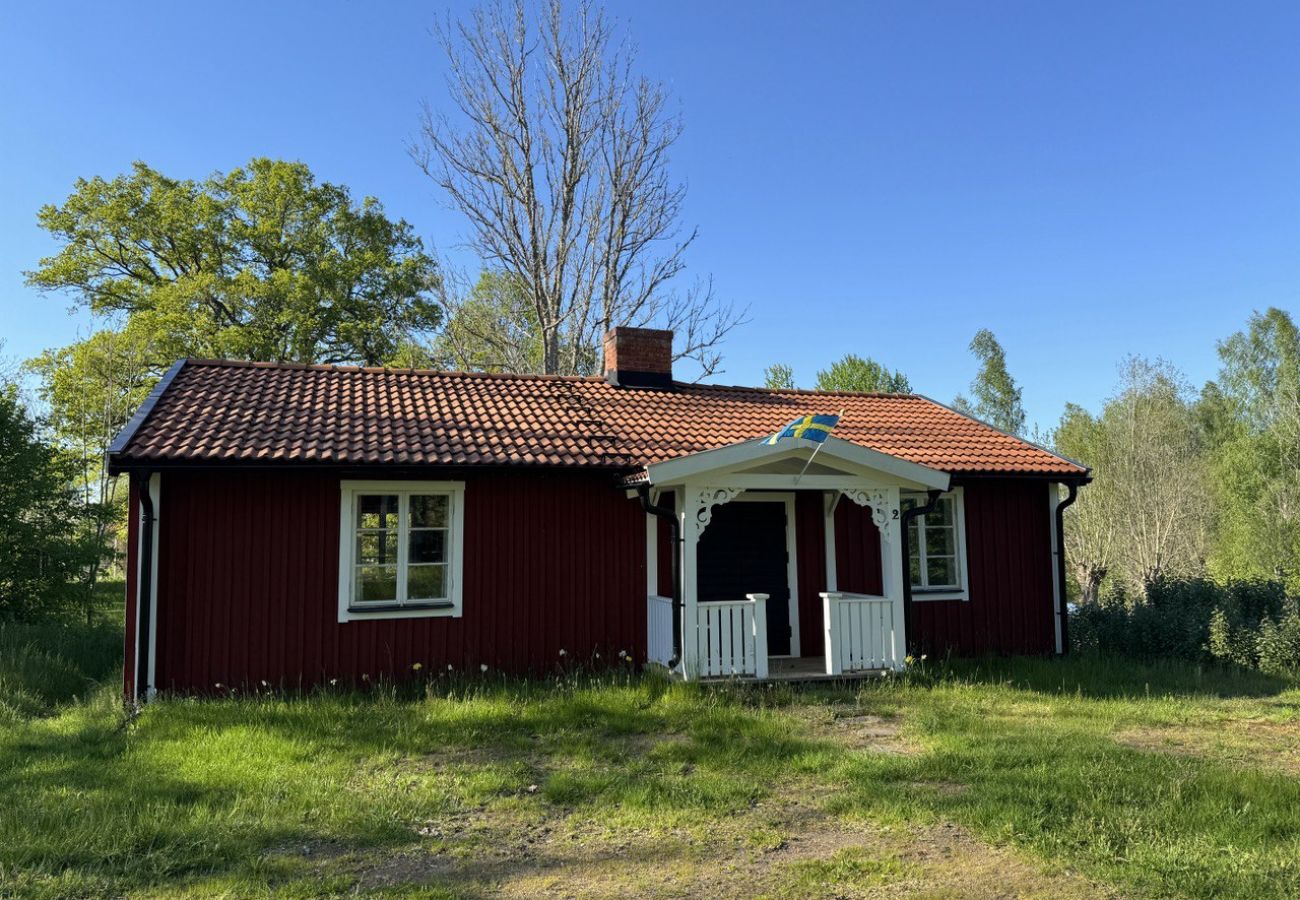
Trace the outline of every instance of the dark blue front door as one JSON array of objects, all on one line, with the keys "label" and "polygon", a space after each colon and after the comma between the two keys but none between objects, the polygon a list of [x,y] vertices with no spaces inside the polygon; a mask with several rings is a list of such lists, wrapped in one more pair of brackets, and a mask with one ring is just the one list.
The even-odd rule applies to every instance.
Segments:
[{"label": "dark blue front door", "polygon": [[791,651],[791,628],[789,605],[786,505],[784,501],[735,501],[714,508],[712,518],[699,541],[697,551],[698,602],[741,600],[749,593],[768,593],[767,610],[768,649],[770,655],[788,655]]}]

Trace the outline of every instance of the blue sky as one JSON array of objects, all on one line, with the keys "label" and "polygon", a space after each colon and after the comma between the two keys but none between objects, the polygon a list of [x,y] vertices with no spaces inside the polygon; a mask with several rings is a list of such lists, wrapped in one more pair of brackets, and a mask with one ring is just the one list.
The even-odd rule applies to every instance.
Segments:
[{"label": "blue sky", "polygon": [[[1112,389],[1118,360],[1131,353],[1166,357],[1198,384],[1216,372],[1215,342],[1241,327],[1252,309],[1276,305],[1300,314],[1300,5],[1292,3],[707,3],[610,3],[640,49],[641,70],[670,85],[687,124],[673,163],[690,188],[685,221],[700,228],[688,274],[713,277],[720,296],[750,307],[752,322],[730,338],[722,383],[758,383],[766,363],[785,360],[806,386],[830,360],[852,351],[906,371],[917,390],[946,401],[965,388],[975,369],[965,346],[978,328],[990,327],[1004,344],[1032,421],[1051,426],[1067,400],[1096,406]],[[24,357],[73,340],[87,327],[62,298],[26,289],[21,272],[55,247],[34,224],[39,205],[64,199],[77,176],[115,175],[139,158],[171,175],[198,177],[264,155],[301,159],[321,177],[378,197],[462,267],[465,226],[405,156],[422,99],[437,105],[445,97],[441,60],[427,28],[448,6],[438,3],[25,3],[9,10],[0,33],[0,331],[7,355]]]}]

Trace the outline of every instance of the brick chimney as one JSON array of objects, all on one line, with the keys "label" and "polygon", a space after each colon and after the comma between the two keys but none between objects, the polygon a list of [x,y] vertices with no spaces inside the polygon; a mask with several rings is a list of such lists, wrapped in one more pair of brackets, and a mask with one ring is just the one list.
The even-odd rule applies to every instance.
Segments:
[{"label": "brick chimney", "polygon": [[606,381],[616,386],[637,387],[672,388],[673,331],[619,326],[608,331],[604,338],[604,374]]}]

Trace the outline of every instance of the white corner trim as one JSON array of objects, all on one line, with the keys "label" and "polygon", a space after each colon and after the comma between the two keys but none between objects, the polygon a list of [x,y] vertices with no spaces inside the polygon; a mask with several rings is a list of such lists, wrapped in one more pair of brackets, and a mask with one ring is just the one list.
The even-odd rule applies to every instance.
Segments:
[{"label": "white corner trim", "polygon": [[[156,683],[157,638],[158,630],[158,589],[160,514],[161,473],[153,472],[145,488],[150,496],[154,519],[151,530],[151,547],[149,619],[149,635],[147,651],[147,682],[144,686],[144,701],[152,699],[157,692]],[[135,683],[138,679],[138,662],[140,658],[141,604],[143,548],[143,542],[138,540],[135,565],[136,577],[136,614],[134,632],[134,653],[129,664],[132,668],[133,694],[140,697],[142,686]],[[140,520],[139,509],[131,512],[138,524]]]},{"label": "white corner trim", "polygon": [[1049,509],[1049,531],[1051,544],[1050,557],[1052,561],[1051,574],[1055,650],[1058,655],[1064,653],[1063,617],[1067,614],[1063,604],[1060,592],[1060,570],[1062,562],[1059,551],[1059,543],[1057,529],[1057,509],[1061,501],[1060,494],[1060,483],[1051,483],[1048,487]]},{"label": "white corner trim", "polygon": [[[940,496],[949,497],[954,501],[958,570],[960,579],[960,586],[956,588],[943,588],[933,591],[912,586],[911,593],[913,602],[959,601],[969,602],[969,573],[963,487],[958,486]],[[910,578],[910,559],[905,561],[905,577]],[[924,559],[924,547],[921,547],[922,559]]]},{"label": "white corner trim", "polygon": [[[338,600],[338,623],[375,620],[444,617],[460,618],[463,612],[464,506],[465,483],[461,481],[439,481],[399,480],[395,481],[343,480],[340,485]],[[396,609],[358,609],[351,604],[353,586],[352,573],[355,542],[354,498],[359,493],[376,493],[380,492],[396,493],[402,496],[401,509],[406,510],[408,495],[423,493],[442,493],[450,496],[450,519],[448,533],[450,555],[448,560],[449,606],[414,606]],[[404,558],[402,531],[399,527],[399,557]]]}]

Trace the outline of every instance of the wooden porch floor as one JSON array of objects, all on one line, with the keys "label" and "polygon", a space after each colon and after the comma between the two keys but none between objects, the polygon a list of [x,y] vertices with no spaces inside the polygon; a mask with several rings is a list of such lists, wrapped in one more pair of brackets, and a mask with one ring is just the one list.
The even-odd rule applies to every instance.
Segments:
[{"label": "wooden porch floor", "polygon": [[[881,670],[867,670],[835,675],[827,675],[824,657],[775,657],[769,659],[768,682],[805,682],[847,680],[858,680],[873,677],[880,677]],[[724,682],[732,679],[720,676],[700,678],[701,682]]]}]

